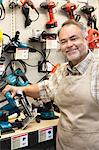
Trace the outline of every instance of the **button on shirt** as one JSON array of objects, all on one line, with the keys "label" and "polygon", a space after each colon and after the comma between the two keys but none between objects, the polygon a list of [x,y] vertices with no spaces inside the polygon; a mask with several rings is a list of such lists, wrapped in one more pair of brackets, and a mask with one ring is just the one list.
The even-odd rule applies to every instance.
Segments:
[{"label": "button on shirt", "polygon": [[[60,83],[62,78],[64,78],[64,76],[73,75],[80,75],[84,74],[86,70],[88,67],[88,65],[94,57],[93,53],[89,50],[89,52],[86,58],[81,62],[75,66],[71,68],[70,63],[68,62],[63,64],[58,68],[54,74],[50,76],[49,80],[46,80],[39,83],[38,84],[40,91],[40,98],[43,102],[47,102],[51,100],[54,100],[54,95]],[[91,83],[91,91],[94,96],[99,95],[97,92],[97,90],[99,87],[96,87],[96,84],[94,83],[98,82],[96,76],[97,76],[97,72],[95,75],[94,71],[92,75],[93,77]]]}]

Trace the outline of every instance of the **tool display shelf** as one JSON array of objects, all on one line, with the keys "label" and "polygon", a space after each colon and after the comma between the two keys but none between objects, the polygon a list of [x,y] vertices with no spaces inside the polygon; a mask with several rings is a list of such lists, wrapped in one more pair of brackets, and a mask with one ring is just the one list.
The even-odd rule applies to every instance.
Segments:
[{"label": "tool display shelf", "polygon": [[[17,149],[24,150],[22,149],[26,150],[30,149],[37,150],[46,150],[48,149],[55,150],[55,143],[56,133],[57,129],[58,119],[53,119],[55,120],[41,120],[40,123],[37,123],[35,120],[28,125],[24,130],[21,129],[15,130],[15,132],[5,134],[1,135],[0,140],[0,150],[10,150]],[[58,112],[57,115],[59,116]]]}]

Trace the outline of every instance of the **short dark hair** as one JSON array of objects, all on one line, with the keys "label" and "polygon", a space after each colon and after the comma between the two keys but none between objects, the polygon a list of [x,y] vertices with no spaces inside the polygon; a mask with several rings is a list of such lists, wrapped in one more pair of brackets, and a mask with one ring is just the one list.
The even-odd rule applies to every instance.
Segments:
[{"label": "short dark hair", "polygon": [[63,27],[67,25],[74,25],[79,27],[82,31],[84,35],[85,38],[88,34],[87,31],[87,30],[83,23],[80,23],[74,20],[70,19],[66,21],[65,21],[62,25],[59,31],[58,32],[58,37],[62,28]]}]

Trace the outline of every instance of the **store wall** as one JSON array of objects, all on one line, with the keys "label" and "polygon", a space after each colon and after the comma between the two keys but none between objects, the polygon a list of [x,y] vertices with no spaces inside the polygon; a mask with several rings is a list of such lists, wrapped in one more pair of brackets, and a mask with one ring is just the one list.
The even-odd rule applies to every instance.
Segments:
[{"label": "store wall", "polygon": [[[56,3],[56,7],[52,10],[54,11],[54,16],[58,23],[58,27],[50,29],[46,29],[45,26],[46,23],[49,19],[48,11],[40,8],[40,4],[45,1],[43,0],[32,0],[35,6],[39,12],[39,17],[37,21],[31,23],[31,25],[25,28],[24,25],[24,21],[25,19],[21,11],[21,8],[15,7],[17,8],[13,11],[13,15],[12,16],[12,11],[13,10],[9,9],[9,1],[11,0],[4,0],[4,6],[6,11],[6,15],[4,20],[0,20],[0,28],[2,28],[4,33],[5,33],[12,37],[15,35],[15,31],[20,31],[20,37],[19,37],[21,42],[28,43],[28,39],[32,37],[35,30],[39,30],[44,31],[42,30],[53,33],[57,33],[58,30],[64,21],[68,19],[68,18],[65,13],[61,10],[61,6],[66,3],[66,0],[52,0]],[[29,80],[29,81],[34,83],[41,79],[45,74],[46,73],[38,73],[38,67],[31,67],[27,66],[27,72],[26,74]],[[55,65],[55,64],[65,62],[65,58],[64,57],[58,49],[52,49],[48,58],[48,59],[51,63]],[[33,53],[29,53],[29,59],[25,60],[28,64],[35,65],[39,63],[37,62],[41,59],[41,55],[37,52]],[[88,2],[89,4],[94,6],[96,9],[94,13],[96,14],[97,18],[97,26],[99,29],[99,21],[98,17],[99,11],[99,0],[88,0]],[[77,0],[72,0],[70,1],[78,5],[77,12],[78,14],[81,6],[85,5],[84,3],[78,3],[80,2],[87,2],[84,0],[78,0],[80,1],[78,2]],[[37,15],[34,10],[30,9],[30,13],[29,15],[32,20],[36,19]],[[41,44],[39,43],[32,43],[32,46],[37,49],[41,51]],[[87,21],[83,15],[82,14],[80,21],[81,22],[82,22],[86,25],[87,25]],[[4,43],[5,45],[8,41],[9,40],[4,37]],[[8,63],[8,56],[6,56],[6,59]],[[59,47],[58,43],[57,42],[57,47]]]}]

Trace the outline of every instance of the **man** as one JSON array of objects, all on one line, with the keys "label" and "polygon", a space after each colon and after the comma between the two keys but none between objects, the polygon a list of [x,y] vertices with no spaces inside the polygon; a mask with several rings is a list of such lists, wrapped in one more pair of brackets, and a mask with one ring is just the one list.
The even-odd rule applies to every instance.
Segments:
[{"label": "man", "polygon": [[98,66],[98,62],[96,62],[92,53],[88,48],[88,45],[86,37],[87,36],[85,28],[80,24],[72,20],[68,20],[63,24],[59,33],[60,46],[61,50],[67,58],[68,62],[61,65],[56,71],[49,79],[37,84],[35,84],[23,87],[16,87],[8,85],[7,85],[3,91],[4,95],[7,91],[11,91],[13,96],[15,95],[17,90],[21,90],[25,92],[27,96],[30,96],[34,98],[40,98],[45,102],[52,100],[54,100],[58,107],[59,107],[61,115],[59,119],[58,128],[57,126],[56,149],[59,150],[99,150],[99,107],[98,100],[99,94],[97,93],[98,89],[98,83],[97,79],[98,75],[96,71],[94,70],[96,70]]}]

